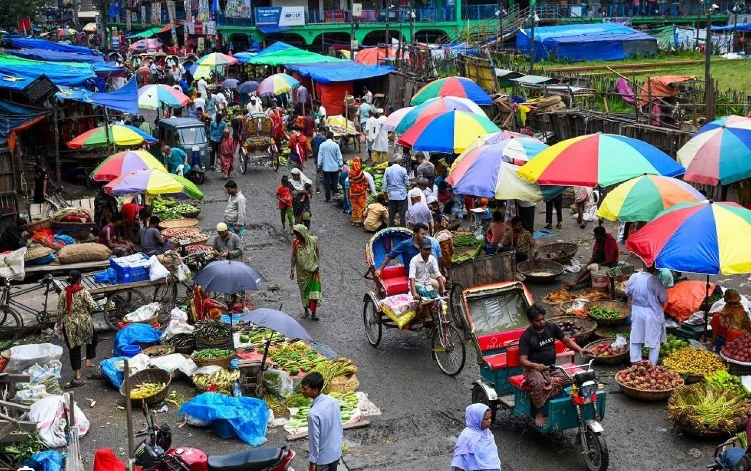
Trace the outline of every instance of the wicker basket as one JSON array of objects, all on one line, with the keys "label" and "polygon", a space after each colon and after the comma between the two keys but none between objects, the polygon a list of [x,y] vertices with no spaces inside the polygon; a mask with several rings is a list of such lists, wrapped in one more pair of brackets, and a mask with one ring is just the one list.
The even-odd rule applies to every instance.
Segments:
[{"label": "wicker basket", "polygon": [[[631,315],[631,309],[627,304],[616,301],[598,301],[594,302],[589,302],[585,304],[585,309],[588,313],[588,317],[596,322],[600,326],[615,326],[624,324]],[[622,317],[615,319],[604,319],[593,316],[588,312],[594,306],[611,309],[620,313]]]},{"label": "wicker basket", "polygon": [[[630,353],[627,347],[622,353],[615,355],[606,357],[604,356],[599,356],[593,358],[595,363],[603,364],[616,365],[624,362],[628,358]],[[606,338],[608,339],[603,339],[592,342],[584,347],[585,350],[590,350],[600,344],[611,344],[616,340],[613,338]]]},{"label": "wicker basket", "polygon": [[564,266],[556,262],[548,260],[536,260],[532,261],[527,261],[517,264],[517,271],[525,276],[525,282],[552,282],[563,273]]},{"label": "wicker basket", "polygon": [[197,219],[191,218],[184,219],[175,219],[171,220],[163,221],[158,225],[162,229],[183,228],[194,227],[198,226],[199,222]]},{"label": "wicker basket", "polygon": [[143,350],[141,353],[145,354],[150,357],[156,357],[169,355],[175,353],[175,347],[170,345],[154,345]]},{"label": "wicker basket", "polygon": [[[615,378],[616,382],[624,393],[628,396],[637,399],[647,401],[656,401],[667,400],[672,394],[675,388],[668,390],[639,390],[625,385],[621,383],[616,374]],[[678,387],[683,385],[682,379],[680,383]]]},{"label": "wicker basket", "polygon": [[612,334],[619,334],[627,338],[630,336],[631,326],[626,325],[617,326],[599,327],[595,330],[595,336],[601,339],[606,338],[611,338],[615,335]]},{"label": "wicker basket", "polygon": [[356,391],[359,387],[360,383],[355,373],[349,376],[340,375],[333,378],[331,380],[325,387],[327,393],[334,392],[344,394]]},{"label": "wicker basket", "polygon": [[193,361],[198,367],[214,365],[219,366],[223,368],[228,369],[231,361],[236,357],[234,352],[229,355],[225,357],[221,358],[200,359],[193,357]]},{"label": "wicker basket", "polygon": [[52,228],[52,219],[42,219],[42,220],[30,222],[23,227],[23,230],[31,234],[35,232],[43,229]]},{"label": "wicker basket", "polygon": [[577,344],[582,345],[592,336],[597,327],[597,323],[590,319],[577,316],[562,316],[558,317],[549,318],[549,322],[557,323],[564,321],[572,321],[577,327],[581,327],[583,330],[578,334],[573,337]]},{"label": "wicker basket", "polygon": [[48,247],[44,246],[36,246],[34,247],[30,247],[26,252],[24,256],[24,260],[29,263],[42,258],[46,257],[50,254],[54,252],[54,250]]},{"label": "wicker basket", "polygon": [[201,212],[201,210],[197,210],[197,211],[182,213],[181,214],[184,218],[189,219],[193,219],[198,217],[198,216]]},{"label": "wicker basket", "polygon": [[65,234],[76,239],[81,240],[88,239],[94,226],[94,223],[74,222],[68,222],[52,221],[52,228],[57,232],[61,231]]},{"label": "wicker basket", "polygon": [[205,346],[221,346],[227,344],[231,341],[232,337],[231,335],[227,337],[217,340],[208,340],[200,337],[196,337],[196,343],[199,343]]},{"label": "wicker basket", "polygon": [[200,228],[196,227],[186,227],[184,228],[173,228],[163,229],[161,232],[163,236],[168,238],[173,237],[175,233],[179,232],[183,232],[187,231],[192,232],[200,232]]},{"label": "wicker basket", "polygon": [[579,248],[577,244],[569,243],[555,243],[553,244],[545,245],[537,249],[537,260],[547,260],[556,262],[565,265],[567,265],[575,255]]},{"label": "wicker basket", "polygon": [[[160,391],[153,395],[143,399],[131,399],[131,404],[140,408],[143,400],[149,405],[156,404],[164,400],[168,395],[171,382],[171,375],[167,372],[158,368],[150,368],[136,373],[130,377],[131,389],[143,383],[164,383],[165,387]],[[127,399],[124,381],[120,388],[120,394]]]}]

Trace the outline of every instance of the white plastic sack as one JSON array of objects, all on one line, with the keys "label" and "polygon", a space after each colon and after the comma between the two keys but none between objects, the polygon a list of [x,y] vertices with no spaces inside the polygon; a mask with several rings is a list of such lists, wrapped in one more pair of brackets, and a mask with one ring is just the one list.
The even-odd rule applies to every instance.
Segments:
[{"label": "white plastic sack", "polygon": [[[263,372],[263,380],[265,388],[270,392],[276,395],[276,396],[285,398],[288,397],[294,393],[294,382],[288,373],[282,370],[281,370],[271,368]],[[277,381],[269,381],[275,374],[280,379]]]},{"label": "white plastic sack", "polygon": [[[33,422],[37,422],[37,431],[40,438],[47,447],[52,448],[62,447],[67,445],[65,434],[66,420],[66,408],[63,396],[59,395],[50,395],[39,400],[30,406],[29,419]],[[76,404],[75,411],[75,426],[78,428],[79,436],[83,436],[88,432],[90,425],[89,421],[78,406]]]},{"label": "white plastic sack", "polygon": [[125,320],[132,323],[135,322],[142,322],[153,317],[159,311],[160,307],[160,302],[154,302],[140,307],[125,316]]},{"label": "white plastic sack", "polygon": [[170,321],[175,320],[187,323],[188,321],[188,317],[187,313],[182,310],[178,307],[174,307],[176,308],[173,308],[170,314]]},{"label": "white plastic sack", "polygon": [[[149,368],[149,366],[151,359],[149,356],[142,353],[140,353],[127,360],[130,372],[130,376],[138,372]],[[124,372],[124,361],[120,361],[114,364],[119,371]]]},{"label": "white plastic sack", "polygon": [[623,336],[619,334],[616,335],[616,339],[611,345],[612,347],[616,349],[625,347],[629,345],[629,343],[627,339]]},{"label": "white plastic sack", "polygon": [[15,346],[10,349],[11,355],[5,370],[8,373],[20,373],[24,370],[36,364],[46,365],[54,361],[59,361],[63,352],[62,346],[55,345],[48,343],[34,344]]},{"label": "white plastic sack", "polygon": [[182,355],[177,353],[164,356],[151,358],[151,366],[164,370],[171,374],[178,370],[182,372],[188,376],[192,376],[197,367],[191,358],[186,358]]},{"label": "white plastic sack", "polygon": [[564,272],[567,273],[579,273],[581,270],[581,266],[580,262],[576,259],[572,259],[568,266],[564,266]]},{"label": "white plastic sack", "polygon": [[179,265],[176,270],[176,275],[179,281],[184,281],[190,278],[191,274],[190,270],[188,266],[184,264]]},{"label": "white plastic sack", "polygon": [[23,247],[5,255],[0,255],[0,278],[2,278],[17,281],[21,281],[25,279],[24,259],[27,248]]},{"label": "white plastic sack", "polygon": [[61,374],[62,362],[55,360],[44,366],[39,364],[35,364],[29,368],[25,369],[22,373],[30,375],[30,383],[36,384],[40,384],[51,378],[57,379],[61,378]]},{"label": "white plastic sack", "polygon": [[192,334],[194,330],[194,326],[190,325],[185,322],[176,320],[171,320],[162,335],[160,340],[165,341],[179,334]]},{"label": "white plastic sack", "polygon": [[192,375],[204,374],[209,375],[215,374],[223,369],[221,366],[215,365],[206,365],[208,366],[203,366],[194,370]]},{"label": "white plastic sack", "polygon": [[46,391],[46,387],[42,384],[32,384],[26,383],[26,387],[17,391],[12,401],[22,404],[31,404],[49,395]]},{"label": "white plastic sack", "polygon": [[149,258],[150,270],[150,278],[151,282],[163,279],[169,276],[169,272],[165,266],[160,263],[156,256],[152,256]]}]

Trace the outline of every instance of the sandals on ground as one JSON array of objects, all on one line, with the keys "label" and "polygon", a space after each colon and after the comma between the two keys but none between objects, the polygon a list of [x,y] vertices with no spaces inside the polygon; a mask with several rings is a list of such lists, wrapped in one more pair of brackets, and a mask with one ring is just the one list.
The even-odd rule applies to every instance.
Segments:
[{"label": "sandals on ground", "polygon": [[62,387],[65,389],[70,389],[82,386],[86,385],[85,384],[81,379],[74,379],[69,382]]}]

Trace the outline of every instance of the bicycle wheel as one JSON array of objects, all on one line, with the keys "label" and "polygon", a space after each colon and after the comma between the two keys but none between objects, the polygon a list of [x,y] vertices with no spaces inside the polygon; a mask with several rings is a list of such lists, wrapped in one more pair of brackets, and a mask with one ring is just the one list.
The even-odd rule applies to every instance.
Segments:
[{"label": "bicycle wheel", "polygon": [[467,330],[467,321],[464,314],[462,300],[462,292],[463,288],[459,283],[455,283],[450,290],[449,299],[449,311],[453,324],[458,327],[461,331],[466,332]]},{"label": "bicycle wheel", "polygon": [[363,307],[363,320],[365,327],[366,336],[370,344],[375,347],[379,346],[382,334],[381,316],[372,299],[368,298]]},{"label": "bicycle wheel", "polygon": [[13,309],[9,307],[4,307],[2,310],[2,319],[0,322],[0,342],[16,341],[21,336],[24,326],[22,317]]},{"label": "bicycle wheel", "polygon": [[279,155],[278,153],[274,153],[273,155],[272,153],[272,166],[276,172],[277,171],[278,171],[280,164],[280,160]]},{"label": "bicycle wheel", "polygon": [[159,302],[161,307],[158,319],[160,323],[165,323],[169,318],[172,310],[176,306],[177,292],[177,286],[174,282],[157,285],[154,291],[153,302]]},{"label": "bicycle wheel", "polygon": [[455,376],[461,372],[465,363],[466,357],[466,350],[460,333],[454,326],[450,325],[439,325],[433,332],[431,350],[431,355],[436,362],[443,373],[450,376]]},{"label": "bicycle wheel", "polygon": [[125,315],[136,310],[136,309],[149,303],[146,297],[138,289],[130,289],[110,294],[107,298],[104,309],[104,319],[108,326],[113,330],[118,330],[117,326],[123,319]]},{"label": "bicycle wheel", "polygon": [[244,156],[242,152],[241,152],[239,156],[239,164],[241,173],[244,174],[247,172],[247,166],[248,160],[247,156]]}]

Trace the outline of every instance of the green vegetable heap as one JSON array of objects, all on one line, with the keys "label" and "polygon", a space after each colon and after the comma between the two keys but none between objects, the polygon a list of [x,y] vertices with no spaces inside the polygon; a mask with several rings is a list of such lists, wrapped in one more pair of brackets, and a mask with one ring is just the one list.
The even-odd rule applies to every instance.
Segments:
[{"label": "green vegetable heap", "polygon": [[593,306],[588,312],[593,317],[603,319],[619,319],[623,317],[621,313],[616,310],[609,308],[597,306]]}]

